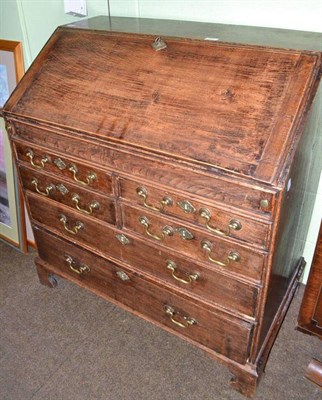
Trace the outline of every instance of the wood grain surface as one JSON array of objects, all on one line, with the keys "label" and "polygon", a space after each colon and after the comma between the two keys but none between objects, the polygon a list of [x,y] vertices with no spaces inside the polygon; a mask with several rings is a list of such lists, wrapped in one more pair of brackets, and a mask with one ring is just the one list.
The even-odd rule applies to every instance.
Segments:
[{"label": "wood grain surface", "polygon": [[166,38],[167,49],[157,52],[150,47],[156,38],[148,35],[134,35],[68,30],[56,30],[49,54],[41,54],[39,59],[42,63],[41,73],[35,71],[33,83],[15,104],[8,104],[11,112],[79,131],[84,131],[101,138],[142,147],[158,153],[195,161],[273,183],[279,163],[284,157],[285,147],[290,137],[294,136],[293,127],[297,111],[303,101],[309,101],[307,90],[316,81],[321,62],[320,54],[223,44],[205,41]]},{"label": "wood grain surface", "polygon": [[[55,268],[55,273],[69,278],[76,283],[80,283],[89,289],[93,288],[102,295],[115,300],[140,313],[145,315],[149,318],[163,324],[172,330],[179,331],[182,335],[187,336],[213,350],[242,364],[246,362],[251,329],[251,324],[234,319],[225,317],[214,310],[210,311],[205,309],[195,301],[191,302],[184,300],[174,293],[166,290],[153,283],[143,279],[138,273],[134,274],[123,265],[119,265],[109,262],[70,244],[47,234],[40,251],[41,258]],[[195,318],[197,323],[187,328],[183,328],[172,322],[164,310],[164,305],[171,305],[177,312],[176,318],[180,323],[185,323],[185,315]],[[79,275],[71,271],[65,259],[65,255],[71,255],[75,261],[75,266],[84,263],[90,268],[90,272]],[[125,272],[129,279],[123,281],[116,275],[118,271]],[[38,238],[41,245],[43,240],[39,234]],[[60,249],[58,254],[56,248]]]}]

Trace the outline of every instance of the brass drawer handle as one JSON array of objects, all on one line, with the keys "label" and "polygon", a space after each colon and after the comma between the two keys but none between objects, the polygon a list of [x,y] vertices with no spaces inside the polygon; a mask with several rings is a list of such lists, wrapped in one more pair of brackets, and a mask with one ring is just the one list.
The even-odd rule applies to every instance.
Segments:
[{"label": "brass drawer handle", "polygon": [[91,215],[92,214],[94,210],[98,210],[100,208],[100,204],[96,201],[95,200],[89,203],[88,205],[88,209],[87,209],[80,207],[79,202],[80,204],[80,196],[77,194],[73,194],[72,196],[72,200],[75,204],[76,209],[81,212],[85,214]]},{"label": "brass drawer handle", "polygon": [[232,229],[237,231],[242,229],[242,225],[239,220],[231,219],[229,223],[226,230],[222,230],[214,227],[210,225],[211,215],[210,211],[209,210],[205,208],[201,208],[199,211],[199,215],[203,218],[205,219],[205,224],[208,230],[220,236],[229,236]]},{"label": "brass drawer handle", "polygon": [[174,310],[174,308],[168,305],[165,305],[164,308],[165,312],[169,317],[172,322],[176,325],[182,328],[188,328],[193,325],[197,325],[197,321],[193,318],[187,316],[183,316],[182,318],[184,322],[181,322],[175,319],[174,316],[179,313]]},{"label": "brass drawer handle", "polygon": [[38,186],[38,180],[36,178],[32,178],[32,182],[31,180],[32,185],[34,185],[36,192],[42,195],[47,197],[51,195],[50,194],[51,191],[55,191],[55,185],[51,184],[47,185],[45,189],[45,191],[41,191]]},{"label": "brass drawer handle", "polygon": [[65,230],[70,233],[74,235],[75,235],[79,232],[78,231],[84,228],[84,224],[82,222],[78,221],[76,221],[75,225],[73,228],[69,228],[67,225],[68,223],[67,218],[65,215],[61,214],[59,217],[60,222],[62,223]]},{"label": "brass drawer handle", "polygon": [[202,240],[201,243],[201,248],[207,251],[208,260],[217,265],[225,267],[229,265],[232,261],[237,262],[241,261],[240,260],[240,255],[237,251],[232,251],[228,254],[226,262],[223,262],[215,259],[211,257],[211,252],[213,247],[212,243],[206,240]]},{"label": "brass drawer handle", "polygon": [[34,167],[39,169],[43,169],[45,168],[45,164],[50,161],[50,158],[46,155],[42,157],[39,164],[36,164],[34,160],[34,152],[30,149],[29,149],[26,154],[27,158],[28,156],[30,160],[30,164]]},{"label": "brass drawer handle", "polygon": [[92,172],[89,172],[85,178],[85,180],[84,181],[80,179],[77,178],[78,169],[76,165],[75,164],[71,164],[68,169],[69,171],[73,173],[73,179],[78,183],[87,186],[97,179],[97,177],[96,173]]},{"label": "brass drawer handle", "polygon": [[171,197],[167,196],[164,196],[160,203],[160,206],[158,207],[152,205],[147,203],[147,199],[148,195],[147,189],[143,187],[138,187],[136,190],[137,193],[139,197],[142,197],[144,201],[143,202],[144,206],[149,209],[160,212],[160,211],[164,210],[164,207],[167,206],[171,206],[173,205],[173,201]]},{"label": "brass drawer handle", "polygon": [[76,263],[71,256],[67,255],[66,254],[65,259],[70,269],[74,272],[79,275],[83,274],[84,272],[88,273],[90,272],[90,268],[85,264],[82,264],[82,263],[78,266],[76,266]]},{"label": "brass drawer handle", "polygon": [[200,275],[197,273],[189,273],[188,278],[189,279],[184,279],[177,276],[176,273],[177,266],[174,261],[168,260],[166,266],[171,272],[173,278],[178,281],[184,284],[190,284],[194,282],[199,279]]},{"label": "brass drawer handle", "polygon": [[173,236],[175,231],[174,230],[171,226],[164,226],[162,229],[161,236],[155,235],[149,232],[150,223],[148,219],[144,216],[140,216],[139,219],[140,224],[144,226],[145,227],[145,231],[148,236],[156,240],[160,241],[164,240],[166,236]]}]

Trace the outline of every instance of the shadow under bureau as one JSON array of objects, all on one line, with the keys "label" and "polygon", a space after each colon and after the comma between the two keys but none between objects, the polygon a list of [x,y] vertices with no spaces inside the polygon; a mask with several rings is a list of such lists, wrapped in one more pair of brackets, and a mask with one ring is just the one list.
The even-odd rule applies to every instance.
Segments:
[{"label": "shadow under bureau", "polygon": [[[319,52],[291,50],[175,37],[166,33],[159,37],[157,26],[143,33],[125,33],[126,19],[113,19],[116,30],[106,26],[108,20],[101,18],[58,28],[34,62],[6,104],[3,111],[31,219],[39,255],[35,260],[41,283],[55,287],[55,276],[66,278],[175,334],[197,346],[227,366],[233,374],[232,385],[245,395],[252,396],[305,264],[297,238],[306,233],[312,204],[305,199],[305,187],[317,185],[312,165],[320,146],[317,120],[321,109],[321,93],[315,97],[321,73],[321,56]],[[137,20],[144,27],[148,22]]]}]

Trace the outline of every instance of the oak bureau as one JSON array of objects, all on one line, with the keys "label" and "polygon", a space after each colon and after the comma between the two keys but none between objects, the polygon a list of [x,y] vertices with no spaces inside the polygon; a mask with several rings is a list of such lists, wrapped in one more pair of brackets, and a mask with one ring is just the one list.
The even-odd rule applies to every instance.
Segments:
[{"label": "oak bureau", "polygon": [[312,204],[305,197],[306,188],[317,184],[312,167],[321,150],[317,117],[321,111],[321,89],[314,100],[321,74],[321,53],[190,38],[171,33],[170,22],[135,20],[143,28],[134,33],[127,32],[134,20],[118,18],[100,18],[57,28],[6,104],[3,111],[33,227],[39,255],[35,261],[41,283],[55,287],[57,276],[68,279],[158,325],[197,346],[227,366],[233,375],[232,385],[245,395],[252,396],[305,264],[297,238],[307,230]]}]

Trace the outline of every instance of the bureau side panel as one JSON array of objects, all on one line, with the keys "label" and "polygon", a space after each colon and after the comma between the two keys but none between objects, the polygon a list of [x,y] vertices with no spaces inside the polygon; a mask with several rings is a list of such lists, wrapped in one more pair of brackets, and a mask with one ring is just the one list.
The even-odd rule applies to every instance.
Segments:
[{"label": "bureau side panel", "polygon": [[[275,223],[277,233],[273,258],[264,313],[260,329],[259,342],[256,349],[260,349],[265,339],[269,335],[279,308],[287,295],[288,290],[300,259],[303,254],[304,247],[316,196],[316,189],[318,185],[322,163],[322,85],[320,85],[300,141],[281,196],[281,209],[278,219]],[[254,360],[259,350],[252,355]]]}]

